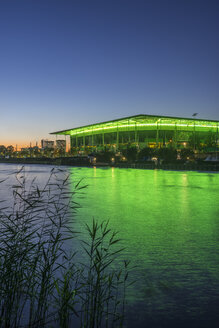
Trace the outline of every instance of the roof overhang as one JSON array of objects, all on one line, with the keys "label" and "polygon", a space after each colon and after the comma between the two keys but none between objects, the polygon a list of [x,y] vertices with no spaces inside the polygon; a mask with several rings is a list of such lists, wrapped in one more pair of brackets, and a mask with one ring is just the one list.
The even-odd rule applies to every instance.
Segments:
[{"label": "roof overhang", "polygon": [[[98,130],[102,130],[101,126],[105,125],[105,130],[109,129],[113,126],[118,126],[122,127],[124,124],[140,126],[155,126],[158,124],[160,125],[173,126],[176,124],[182,127],[185,126],[189,126],[194,125],[207,128],[211,127],[217,129],[218,127],[219,121],[213,120],[204,119],[190,118],[177,117],[167,116],[149,115],[143,114],[138,114],[140,115],[131,116],[103,122],[86,125],[69,129],[52,132],[49,134],[62,135],[73,135],[77,133],[77,130],[81,134],[83,129],[85,131],[92,131],[92,129],[96,131]],[[151,123],[142,123],[147,120]],[[170,121],[170,123],[167,122]]]}]

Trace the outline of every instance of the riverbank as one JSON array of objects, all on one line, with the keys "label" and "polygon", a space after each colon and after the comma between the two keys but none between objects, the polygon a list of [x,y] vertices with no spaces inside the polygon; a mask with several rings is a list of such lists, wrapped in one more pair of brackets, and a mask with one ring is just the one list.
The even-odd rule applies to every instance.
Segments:
[{"label": "riverbank", "polygon": [[89,160],[85,158],[77,159],[69,157],[63,157],[61,158],[20,158],[0,159],[0,163],[11,164],[41,164],[45,165],[68,166],[99,167],[113,167],[122,168],[145,169],[151,169],[174,170],[178,170],[183,171],[181,170],[192,171],[219,171],[219,163],[215,162],[185,163],[170,163],[166,164],[162,163],[161,164],[149,163],[127,163],[129,162],[121,163],[113,163],[115,164],[109,163],[101,162],[93,164]]},{"label": "riverbank", "polygon": [[72,166],[93,166],[89,161],[84,158],[78,159],[73,159],[70,157],[63,157],[59,158],[11,158],[5,159],[7,158],[2,158],[0,159],[0,163],[11,164],[36,164],[51,165],[55,165],[59,166],[63,165]]},{"label": "riverbank", "polygon": [[149,164],[131,163],[120,163],[113,166],[123,168],[146,169],[153,169],[172,170],[178,170],[183,171],[181,170],[192,171],[219,171],[219,164],[205,163],[198,164],[196,163],[189,163],[181,164],[176,163],[162,164],[156,164],[158,165],[153,164]]}]

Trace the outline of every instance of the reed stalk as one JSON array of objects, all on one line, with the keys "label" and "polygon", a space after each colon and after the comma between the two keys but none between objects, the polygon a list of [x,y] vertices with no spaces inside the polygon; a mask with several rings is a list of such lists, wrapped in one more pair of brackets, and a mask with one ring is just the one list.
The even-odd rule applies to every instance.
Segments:
[{"label": "reed stalk", "polygon": [[[75,200],[78,193],[82,192],[85,187],[78,182],[72,191],[70,184],[69,174],[62,170],[53,169],[48,180],[41,189],[37,184],[36,178],[30,181],[26,178],[25,169],[23,168],[14,175],[15,182],[11,188],[12,192],[10,203],[1,200],[0,205],[0,328],[35,327],[52,327],[57,321],[57,327],[65,328],[72,327],[73,322],[80,328],[122,327],[125,310],[125,293],[129,262],[123,262],[123,266],[118,269],[119,257],[122,252],[117,234],[110,229],[108,221],[99,223],[93,219],[92,224],[86,226],[87,235],[81,243],[81,249],[77,250],[86,259],[82,262],[76,261],[73,238],[78,238],[77,232],[72,229],[74,225],[74,214],[79,205]],[[70,241],[72,246],[66,249],[66,243]],[[0,181],[0,186],[4,186],[4,181]]]}]

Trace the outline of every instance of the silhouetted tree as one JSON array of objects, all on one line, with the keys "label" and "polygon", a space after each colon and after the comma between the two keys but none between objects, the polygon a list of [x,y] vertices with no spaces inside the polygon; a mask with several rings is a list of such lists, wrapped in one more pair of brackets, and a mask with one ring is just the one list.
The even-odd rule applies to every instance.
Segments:
[{"label": "silhouetted tree", "polygon": [[29,152],[28,148],[25,148],[20,151],[20,156],[23,157],[29,157]]},{"label": "silhouetted tree", "polygon": [[53,157],[54,151],[54,149],[53,148],[45,147],[43,151],[44,156],[49,157]]},{"label": "silhouetted tree", "polygon": [[4,156],[3,157],[6,155],[6,150],[7,150],[5,146],[4,145],[0,145],[0,156]]},{"label": "silhouetted tree", "polygon": [[128,161],[132,162],[136,160],[137,159],[137,155],[138,151],[137,147],[127,147],[127,149],[122,150],[122,154],[126,157]]},{"label": "silhouetted tree", "polygon": [[34,147],[33,148],[33,153],[34,157],[40,157],[41,155],[40,149],[36,146]]},{"label": "silhouetted tree", "polygon": [[156,150],[156,155],[160,161],[161,160],[162,160],[166,162],[172,162],[176,161],[177,157],[177,151],[175,149],[171,148],[161,148]]},{"label": "silhouetted tree", "polygon": [[209,132],[205,140],[205,143],[207,147],[211,148],[216,146],[216,139],[215,135],[211,132]]},{"label": "silhouetted tree", "polygon": [[194,151],[190,149],[186,148],[182,149],[180,152],[180,156],[182,160],[193,159],[194,159]]},{"label": "silhouetted tree", "polygon": [[107,150],[96,153],[96,156],[97,162],[111,162],[111,159],[114,158],[115,154],[115,153],[111,151],[105,151]]},{"label": "silhouetted tree", "polygon": [[11,145],[7,147],[7,153],[8,155],[12,155],[14,151],[14,147]]},{"label": "silhouetted tree", "polygon": [[154,154],[154,150],[153,149],[149,147],[144,147],[146,148],[141,149],[138,154],[137,156],[138,160],[150,160],[150,159],[153,155]]},{"label": "silhouetted tree", "polygon": [[198,150],[201,149],[201,141],[200,136],[196,133],[194,133],[190,135],[188,142],[188,146],[190,149],[194,149]]},{"label": "silhouetted tree", "polygon": [[54,151],[54,156],[57,157],[61,157],[65,156],[65,149],[61,148],[56,148]]}]

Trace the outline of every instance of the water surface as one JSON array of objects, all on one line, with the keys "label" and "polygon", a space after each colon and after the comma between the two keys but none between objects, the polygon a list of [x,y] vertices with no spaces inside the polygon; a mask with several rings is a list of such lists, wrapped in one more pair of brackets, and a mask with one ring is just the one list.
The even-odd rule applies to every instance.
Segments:
[{"label": "water surface", "polygon": [[[131,260],[136,267],[131,276],[137,281],[129,291],[127,297],[127,327],[207,327],[216,327],[219,322],[218,312],[219,298],[219,195],[219,174],[208,172],[190,172],[109,168],[66,168],[72,175],[72,184],[83,178],[82,184],[88,184],[85,193],[79,197],[79,201],[82,206],[78,211],[75,224],[78,230],[83,231],[85,223],[91,222],[93,217],[99,220],[110,219],[110,226],[119,231],[125,247],[124,257]],[[25,173],[31,177],[37,176],[39,183],[45,182],[49,175],[51,167],[45,166],[30,165],[25,167]],[[0,180],[19,166],[0,164]],[[1,198],[5,192],[0,190]]]}]

